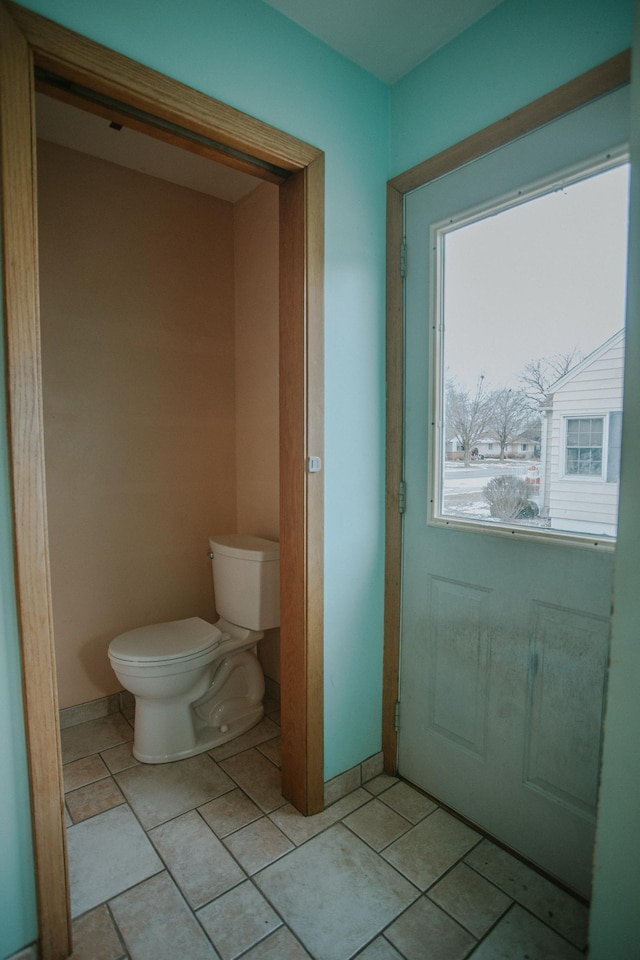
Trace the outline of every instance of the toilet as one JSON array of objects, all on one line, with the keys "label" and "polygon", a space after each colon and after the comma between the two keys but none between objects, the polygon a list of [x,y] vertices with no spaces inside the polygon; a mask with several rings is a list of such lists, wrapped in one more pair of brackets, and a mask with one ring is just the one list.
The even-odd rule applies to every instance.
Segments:
[{"label": "toilet", "polygon": [[279,543],[250,535],[235,534],[209,538],[216,606],[220,618],[213,625],[198,617],[145,626],[127,631],[111,640],[108,653],[111,665],[121,685],[135,696],[134,758],[145,763],[165,763],[198,754],[230,740],[250,729],[263,718],[264,676],[256,654],[256,647],[265,630],[279,626]]}]

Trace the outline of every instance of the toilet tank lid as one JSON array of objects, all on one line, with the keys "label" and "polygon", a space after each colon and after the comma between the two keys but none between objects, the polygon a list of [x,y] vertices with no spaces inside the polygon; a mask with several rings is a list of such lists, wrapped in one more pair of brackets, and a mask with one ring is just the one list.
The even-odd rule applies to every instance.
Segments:
[{"label": "toilet tank lid", "polygon": [[212,536],[209,541],[212,554],[218,553],[222,555],[248,560],[261,561],[279,559],[280,553],[279,543],[252,535],[238,534],[230,534],[218,536]]},{"label": "toilet tank lid", "polygon": [[109,645],[109,654],[123,660],[128,660],[137,662],[163,660],[183,659],[203,653],[218,646],[222,638],[222,633],[217,627],[198,617],[144,626],[130,630],[114,638]]}]

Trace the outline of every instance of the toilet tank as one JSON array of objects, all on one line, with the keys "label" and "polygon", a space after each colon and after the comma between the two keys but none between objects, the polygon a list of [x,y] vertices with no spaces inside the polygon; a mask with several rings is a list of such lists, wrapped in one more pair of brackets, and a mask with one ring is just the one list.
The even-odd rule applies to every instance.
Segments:
[{"label": "toilet tank", "polygon": [[232,534],[211,537],[209,541],[212,558],[213,576],[216,608],[219,616],[237,625],[253,630],[264,630],[279,626],[279,543],[250,535]]}]

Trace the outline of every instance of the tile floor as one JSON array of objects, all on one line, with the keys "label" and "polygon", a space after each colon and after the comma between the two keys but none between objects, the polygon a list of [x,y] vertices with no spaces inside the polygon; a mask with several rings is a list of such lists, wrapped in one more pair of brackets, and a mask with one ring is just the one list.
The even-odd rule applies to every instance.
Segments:
[{"label": "tile floor", "polygon": [[153,766],[136,763],[131,752],[132,726],[118,713],[62,730],[75,960],[296,960],[310,957],[316,960],[465,960],[576,960],[584,955],[587,926],[586,908],[405,783],[382,774],[313,817],[304,819],[280,794],[278,704],[271,704],[272,710],[257,727],[234,742],[180,762]]}]

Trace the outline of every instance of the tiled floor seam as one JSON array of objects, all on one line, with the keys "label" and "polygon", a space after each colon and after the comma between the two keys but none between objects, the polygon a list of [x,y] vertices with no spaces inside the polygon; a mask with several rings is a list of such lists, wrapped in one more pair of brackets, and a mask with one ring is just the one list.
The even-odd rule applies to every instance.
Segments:
[{"label": "tiled floor seam", "polygon": [[[568,943],[572,947],[586,954],[587,948],[583,948],[575,941],[554,926],[533,910],[525,902],[514,895],[490,877],[487,876],[480,871],[471,863],[467,862],[467,858],[471,852],[470,849],[461,861],[478,876],[508,897],[512,902],[509,908],[496,921],[494,926],[510,912],[513,906],[517,905],[537,921],[543,924]],[[472,849],[481,844],[485,838],[483,837]],[[538,877],[539,876],[546,880],[545,876],[534,871]],[[574,896],[567,891],[563,891],[569,896]],[[455,869],[456,864],[450,869]],[[531,866],[530,870],[535,870]]]},{"label": "tiled floor seam", "polygon": [[473,954],[478,948],[490,935],[493,931],[508,915],[516,905],[516,901],[511,900],[511,902],[504,912],[497,917],[488,928],[482,936],[481,938],[477,939],[477,943],[467,955],[466,960],[473,957]]},{"label": "tiled floor seam", "polygon": [[110,903],[106,901],[105,905],[107,912],[120,943],[123,951],[121,960],[130,960],[130,958],[126,943],[110,907]]},{"label": "tiled floor seam", "polygon": [[486,939],[493,930],[507,915],[513,911],[516,907],[528,914],[534,920],[548,928],[550,930],[570,947],[582,954],[586,957],[588,952],[588,944],[584,950],[558,930],[548,924],[531,910],[519,901],[512,898],[512,903],[508,909],[493,925],[483,938]]},{"label": "tiled floor seam", "polygon": [[[299,938],[287,923],[275,904],[270,900],[266,893],[259,888],[255,882],[255,878],[260,871],[252,876],[248,876],[245,881],[240,883],[249,882],[256,891],[268,904],[281,921],[281,926],[287,929],[305,951],[310,954],[312,960],[316,960],[310,953],[309,949]],[[252,951],[257,946],[266,942],[276,931],[269,931],[265,936],[256,941],[245,950],[235,956],[232,960],[240,960]],[[214,942],[211,937],[208,937],[214,949],[217,949]],[[211,903],[220,898],[220,896],[209,902]],[[204,908],[198,908],[199,910]]]}]

